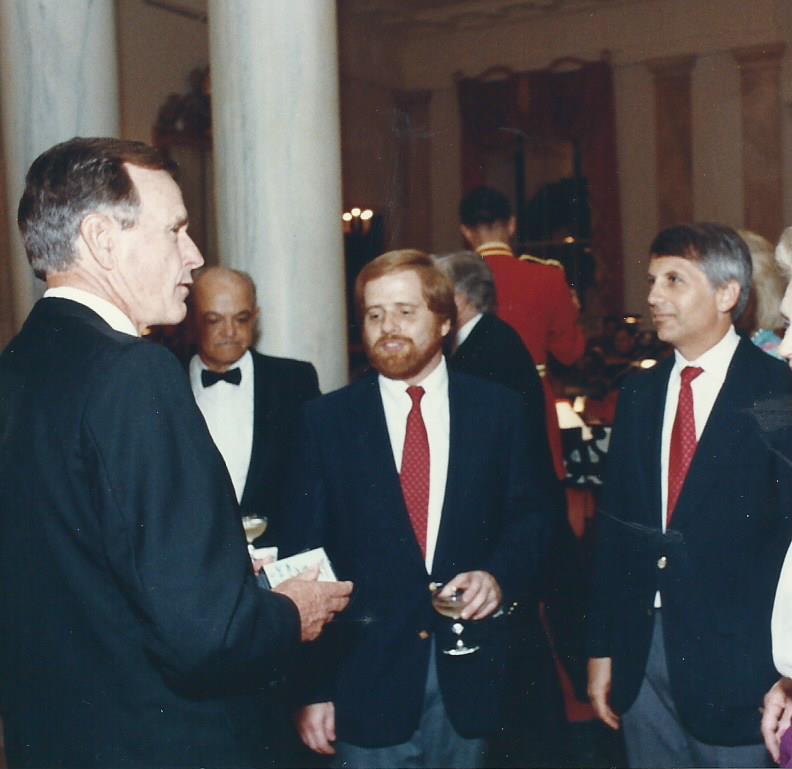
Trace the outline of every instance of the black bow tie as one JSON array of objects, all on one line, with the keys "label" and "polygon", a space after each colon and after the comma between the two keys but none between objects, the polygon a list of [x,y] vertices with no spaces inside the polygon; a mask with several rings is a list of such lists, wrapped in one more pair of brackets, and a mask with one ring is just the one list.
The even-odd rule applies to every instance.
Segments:
[{"label": "black bow tie", "polygon": [[206,369],[201,370],[201,381],[204,388],[210,387],[222,380],[234,385],[239,385],[241,381],[241,369],[238,367],[222,372],[217,372]]}]

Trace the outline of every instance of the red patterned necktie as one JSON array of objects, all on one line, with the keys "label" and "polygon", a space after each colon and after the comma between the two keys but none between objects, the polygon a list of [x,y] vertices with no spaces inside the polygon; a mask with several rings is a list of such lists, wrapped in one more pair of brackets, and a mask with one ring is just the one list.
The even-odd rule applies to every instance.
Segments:
[{"label": "red patterned necktie", "polygon": [[669,526],[691,462],[697,447],[693,401],[691,382],[703,372],[703,368],[687,366],[681,372],[678,406],[672,430],[670,446],[668,478],[668,493],[666,526]]},{"label": "red patterned necktie", "polygon": [[405,503],[416,538],[425,558],[429,492],[429,478],[430,458],[427,431],[422,417],[420,403],[425,392],[423,387],[411,386],[406,389],[412,401],[412,407],[407,418],[400,479]]}]

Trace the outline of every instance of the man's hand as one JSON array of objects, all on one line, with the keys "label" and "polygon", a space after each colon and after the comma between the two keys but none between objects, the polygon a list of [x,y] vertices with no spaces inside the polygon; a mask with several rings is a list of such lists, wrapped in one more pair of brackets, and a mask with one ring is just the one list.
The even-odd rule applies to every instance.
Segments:
[{"label": "man's hand", "polygon": [[764,696],[763,707],[763,714],[761,722],[761,732],[766,746],[775,762],[779,763],[780,744],[783,734],[790,726],[790,719],[792,715],[792,680],[788,678],[780,678]]},{"label": "man's hand", "polygon": [[596,715],[609,727],[615,730],[620,728],[620,719],[609,705],[609,698],[611,687],[612,665],[612,659],[608,657],[601,658],[590,658],[588,662],[588,695]]},{"label": "man's hand", "polygon": [[458,574],[442,588],[440,595],[451,595],[455,590],[462,590],[465,605],[461,615],[463,620],[481,620],[495,613],[502,603],[502,592],[494,576],[487,571],[471,571]]},{"label": "man's hand", "polygon": [[348,604],[353,585],[350,581],[338,582],[318,582],[319,566],[317,566],[305,572],[280,583],[273,591],[287,596],[295,603],[299,611],[301,624],[301,642],[314,641],[321,633],[323,628],[338,613],[344,610]]},{"label": "man's hand", "polygon": [[336,751],[332,743],[336,740],[335,727],[335,716],[334,705],[331,701],[308,705],[298,710],[295,715],[295,724],[300,737],[305,745],[315,752],[325,755],[334,755]]}]

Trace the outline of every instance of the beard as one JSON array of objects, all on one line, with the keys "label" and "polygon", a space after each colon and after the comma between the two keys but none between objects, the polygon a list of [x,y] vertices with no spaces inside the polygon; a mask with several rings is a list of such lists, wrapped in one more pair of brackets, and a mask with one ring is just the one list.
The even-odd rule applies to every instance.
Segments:
[{"label": "beard", "polygon": [[[371,366],[386,378],[397,380],[408,380],[419,374],[423,370],[442,347],[443,337],[439,335],[433,342],[422,348],[418,348],[411,338],[394,335],[381,337],[373,344],[364,336],[364,349]],[[406,346],[398,352],[388,352],[384,346],[391,341],[402,341]]]}]

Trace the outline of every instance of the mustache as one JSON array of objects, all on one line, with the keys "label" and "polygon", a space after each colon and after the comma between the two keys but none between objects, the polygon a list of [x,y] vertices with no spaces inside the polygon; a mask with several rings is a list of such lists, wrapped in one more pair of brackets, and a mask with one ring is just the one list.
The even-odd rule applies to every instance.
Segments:
[{"label": "mustache", "polygon": [[375,348],[388,343],[396,341],[408,343],[412,343],[412,340],[408,337],[401,336],[397,335],[387,335],[379,338],[374,345]]}]

